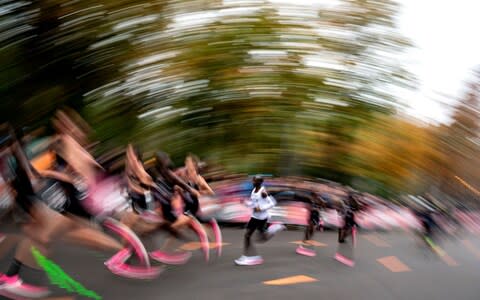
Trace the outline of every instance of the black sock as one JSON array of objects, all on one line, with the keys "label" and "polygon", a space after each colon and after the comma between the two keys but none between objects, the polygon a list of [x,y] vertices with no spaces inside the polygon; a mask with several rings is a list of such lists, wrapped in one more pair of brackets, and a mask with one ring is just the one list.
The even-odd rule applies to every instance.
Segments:
[{"label": "black sock", "polygon": [[14,259],[9,268],[6,274],[4,275],[11,276],[9,277],[19,274],[21,266],[23,265],[22,262],[21,262],[16,259]]}]

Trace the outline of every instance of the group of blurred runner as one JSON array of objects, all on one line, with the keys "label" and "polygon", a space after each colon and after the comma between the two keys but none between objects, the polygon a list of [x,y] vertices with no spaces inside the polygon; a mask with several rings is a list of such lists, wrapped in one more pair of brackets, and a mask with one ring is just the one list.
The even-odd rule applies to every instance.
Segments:
[{"label": "group of blurred runner", "polygon": [[[51,255],[54,242],[60,240],[107,253],[112,256],[103,264],[113,273],[122,277],[138,279],[151,279],[157,277],[164,269],[163,264],[177,265],[187,263],[191,256],[189,251],[177,251],[172,245],[174,241],[192,241],[191,232],[200,243],[205,260],[210,260],[210,241],[214,241],[214,248],[219,257],[222,252],[222,236],[220,228],[216,220],[202,213],[199,197],[216,195],[201,173],[202,162],[194,155],[187,155],[182,168],[175,168],[167,152],[157,151],[150,160],[144,160],[143,154],[136,145],[128,144],[122,155],[93,156],[96,144],[89,141],[91,129],[76,113],[67,109],[57,112],[51,123],[55,133],[43,139],[44,153],[36,158],[29,157],[27,141],[33,137],[5,123],[2,128],[0,167],[0,183],[2,199],[10,199],[7,209],[11,214],[1,216],[5,219],[14,214],[21,237],[17,244],[10,266],[4,274],[0,274],[0,294],[8,297],[43,298],[49,293],[48,287],[26,284],[19,275],[24,267],[38,268],[32,257],[31,249],[35,247],[45,255]],[[343,245],[350,236],[354,242],[357,225],[356,214],[365,208],[359,192],[349,189],[343,199],[336,196],[336,201],[327,193],[320,193],[311,189],[309,194],[308,215],[301,245],[296,249],[299,255],[316,256],[311,242],[316,231],[323,226],[322,211],[331,205],[336,209],[342,221],[338,229],[338,242]],[[257,230],[259,234],[258,242],[266,242],[279,232],[286,229],[285,225],[270,222],[269,210],[277,204],[275,198],[266,189],[263,176],[255,176],[252,181],[253,189],[244,204],[253,211],[244,235],[244,254],[234,262],[238,265],[257,265],[263,263],[263,258],[257,254],[251,236]],[[436,211],[429,209],[416,209],[416,215],[420,221],[422,234],[432,239],[438,225],[435,217]],[[141,239],[160,232],[169,234],[161,249],[147,250]],[[13,238],[13,234],[1,233],[0,242]],[[118,157],[123,157],[124,164],[118,164]],[[151,265],[152,259],[163,265]]]}]

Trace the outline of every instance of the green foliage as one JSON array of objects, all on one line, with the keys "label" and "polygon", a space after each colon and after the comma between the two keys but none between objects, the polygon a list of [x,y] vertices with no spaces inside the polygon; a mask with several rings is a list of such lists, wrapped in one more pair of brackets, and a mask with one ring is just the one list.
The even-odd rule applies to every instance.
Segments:
[{"label": "green foliage", "polygon": [[[10,21],[17,25],[28,25],[7,40],[0,40],[1,84],[1,118],[19,124],[46,124],[56,108],[65,104],[78,108],[96,131],[96,138],[102,141],[100,152],[116,147],[122,147],[130,141],[140,144],[147,151],[161,149],[171,153],[175,161],[181,161],[187,152],[193,152],[234,172],[266,172],[285,175],[304,174],[329,178],[348,184],[353,178],[367,176],[387,189],[400,187],[384,177],[386,172],[372,171],[353,147],[359,140],[359,134],[380,118],[393,115],[401,103],[394,92],[399,88],[410,87],[414,81],[395,57],[410,45],[396,30],[394,22],[398,8],[394,1],[343,0],[342,5],[313,8],[279,7],[265,1],[231,4],[213,0],[180,1],[86,0],[78,1],[52,0],[34,2],[0,16],[0,21]],[[200,17],[207,21],[195,23]]]}]

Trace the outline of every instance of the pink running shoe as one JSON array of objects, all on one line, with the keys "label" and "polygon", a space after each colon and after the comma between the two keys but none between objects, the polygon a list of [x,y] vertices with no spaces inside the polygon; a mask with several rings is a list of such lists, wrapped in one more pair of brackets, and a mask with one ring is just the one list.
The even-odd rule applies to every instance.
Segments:
[{"label": "pink running shoe", "polygon": [[355,249],[357,242],[357,230],[356,226],[353,226],[352,229],[352,240],[353,246]]},{"label": "pink running shoe", "polygon": [[150,263],[148,253],[143,244],[135,233],[129,228],[123,224],[111,218],[107,218],[103,223],[103,225],[120,236],[124,239],[128,241],[128,242],[133,248],[140,261],[144,266],[149,267]]},{"label": "pink running shoe", "polygon": [[334,259],[350,267],[354,267],[355,266],[355,262],[338,253],[336,253]]},{"label": "pink running shoe", "polygon": [[217,256],[220,257],[222,253],[223,241],[222,237],[222,233],[218,224],[216,220],[215,219],[211,219],[209,223],[212,228],[213,232],[214,232],[216,247]]},{"label": "pink running shoe", "polygon": [[14,299],[36,299],[43,298],[49,295],[50,291],[45,287],[37,286],[24,283],[21,278],[17,275],[13,276],[2,275],[0,278],[0,292],[2,295],[10,297]]},{"label": "pink running shoe", "polygon": [[192,222],[189,224],[196,233],[199,238],[201,245],[202,250],[204,254],[205,259],[208,263],[209,259],[209,244],[208,237],[201,223],[194,217],[192,217]]},{"label": "pink running shoe", "polygon": [[168,253],[158,250],[150,253],[150,257],[158,262],[170,265],[182,265],[188,262],[192,255],[191,252],[180,252]]},{"label": "pink running shoe", "polygon": [[107,267],[114,265],[122,264],[126,262],[129,257],[130,259],[131,254],[132,254],[130,249],[126,248],[124,249],[123,249],[118,252],[108,260],[104,263]]},{"label": "pink running shoe", "polygon": [[306,248],[300,245],[300,246],[297,247],[296,252],[298,254],[311,257],[315,257],[316,255],[315,251],[311,249]]},{"label": "pink running shoe", "polygon": [[114,274],[123,277],[132,279],[147,280],[155,279],[157,277],[164,271],[164,267],[143,267],[131,266],[123,263],[121,264],[117,264],[107,265],[107,268]]}]

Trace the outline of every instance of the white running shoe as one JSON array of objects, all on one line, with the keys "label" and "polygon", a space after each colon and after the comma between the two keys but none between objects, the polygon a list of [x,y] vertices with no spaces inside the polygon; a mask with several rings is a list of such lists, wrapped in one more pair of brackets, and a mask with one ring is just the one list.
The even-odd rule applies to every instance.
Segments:
[{"label": "white running shoe", "polygon": [[246,256],[242,255],[239,259],[235,260],[235,264],[242,266],[248,266],[259,265],[263,263],[263,258],[260,256]]},{"label": "white running shoe", "polygon": [[281,231],[286,230],[286,226],[282,224],[276,223],[277,224],[272,224],[268,229],[268,233],[273,235]]},{"label": "white running shoe", "polygon": [[247,256],[243,255],[241,257],[235,260],[235,262],[239,261],[242,262],[240,261],[245,261],[249,258]]}]

